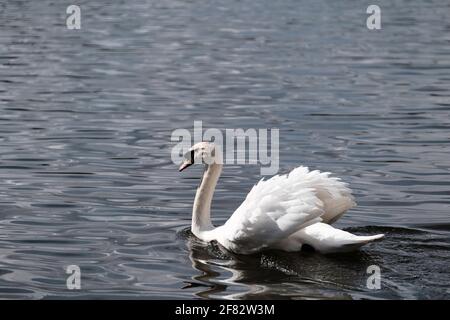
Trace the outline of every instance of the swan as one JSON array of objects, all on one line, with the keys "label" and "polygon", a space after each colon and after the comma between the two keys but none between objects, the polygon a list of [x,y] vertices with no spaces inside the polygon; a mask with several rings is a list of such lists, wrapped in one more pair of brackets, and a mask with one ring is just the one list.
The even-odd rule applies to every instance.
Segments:
[{"label": "swan", "polygon": [[282,175],[276,175],[267,180],[261,179],[251,190],[244,201],[235,211],[224,225],[215,228],[211,222],[210,211],[214,190],[221,173],[223,165],[221,149],[216,147],[214,143],[208,142],[199,142],[191,147],[185,155],[179,169],[180,172],[187,168],[195,163],[201,163],[205,165],[205,170],[200,184],[196,193],[193,206],[191,230],[196,237],[206,242],[216,241],[228,250],[238,254],[251,254],[268,249],[276,249],[291,252],[300,251],[303,245],[307,245],[322,253],[348,252],[356,249],[370,242],[382,238],[385,234],[380,234],[369,236],[360,236],[332,227],[331,224],[341,217],[346,211],[356,205],[347,184],[334,177],[330,177],[330,172],[310,171],[307,167],[301,166],[294,169],[288,174]]}]

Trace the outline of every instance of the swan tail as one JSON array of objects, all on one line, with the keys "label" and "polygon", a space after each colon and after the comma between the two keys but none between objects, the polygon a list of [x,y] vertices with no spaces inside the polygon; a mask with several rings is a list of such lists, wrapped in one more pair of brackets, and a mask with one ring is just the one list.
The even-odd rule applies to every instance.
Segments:
[{"label": "swan tail", "polygon": [[306,244],[312,247],[317,251],[324,253],[332,253],[353,251],[358,249],[364,245],[376,240],[383,238],[385,234],[380,234],[368,236],[359,236],[333,227],[327,224],[319,222],[302,229],[298,231],[283,241],[280,245],[290,248],[290,251],[295,251],[294,248],[300,250],[302,245]]},{"label": "swan tail", "polygon": [[335,251],[331,250],[330,252],[344,252],[356,250],[365,245],[376,240],[378,240],[384,237],[384,234],[376,234],[378,235],[368,236],[359,236],[353,235],[352,239],[349,239],[347,243],[342,244],[341,246],[337,248],[337,251]]}]

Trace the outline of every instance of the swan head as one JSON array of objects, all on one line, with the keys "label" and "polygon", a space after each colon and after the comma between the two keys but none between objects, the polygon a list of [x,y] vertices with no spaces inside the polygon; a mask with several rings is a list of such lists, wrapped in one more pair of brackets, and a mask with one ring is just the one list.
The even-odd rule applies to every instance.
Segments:
[{"label": "swan head", "polygon": [[179,168],[180,172],[194,164],[204,164],[209,165],[215,163],[219,163],[221,153],[218,150],[214,143],[208,142],[199,142],[191,147],[187,153],[182,157],[184,158]]}]

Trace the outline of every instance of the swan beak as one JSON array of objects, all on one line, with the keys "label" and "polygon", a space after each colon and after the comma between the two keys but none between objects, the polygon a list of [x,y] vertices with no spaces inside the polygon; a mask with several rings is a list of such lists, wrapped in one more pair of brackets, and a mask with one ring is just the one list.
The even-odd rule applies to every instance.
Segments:
[{"label": "swan beak", "polygon": [[185,160],[184,162],[183,160],[183,162],[179,168],[179,172],[183,171],[183,170],[192,165],[192,163],[189,163],[191,162]]}]

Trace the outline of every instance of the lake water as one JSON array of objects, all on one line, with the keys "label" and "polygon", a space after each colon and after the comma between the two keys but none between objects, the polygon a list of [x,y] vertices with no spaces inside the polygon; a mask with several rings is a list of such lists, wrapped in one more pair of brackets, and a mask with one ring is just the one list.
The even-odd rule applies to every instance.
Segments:
[{"label": "lake water", "polygon": [[[450,22],[448,1],[376,1],[381,8],[382,30],[366,29],[367,4],[354,1],[217,1],[148,1],[76,1],[81,7],[81,30],[68,30],[65,24],[67,3],[59,1],[4,1],[0,7],[0,298],[118,298],[333,299],[450,298]],[[202,170],[196,167],[180,174],[170,158],[172,130],[179,128],[193,129],[194,120],[202,120],[204,128],[280,128],[280,169],[284,172],[301,164],[334,173],[352,186],[359,206],[349,211],[335,226],[360,234],[386,233],[386,238],[352,254],[322,255],[311,252],[294,253],[270,252],[253,256],[234,256],[216,245],[204,245],[189,232],[192,202]],[[223,223],[244,199],[251,186],[261,178],[258,165],[228,165],[224,171],[215,194],[212,213],[215,224]],[[65,267],[75,264],[81,268],[81,290],[67,290]],[[368,266],[377,264],[381,271],[381,290],[366,288]]]}]

